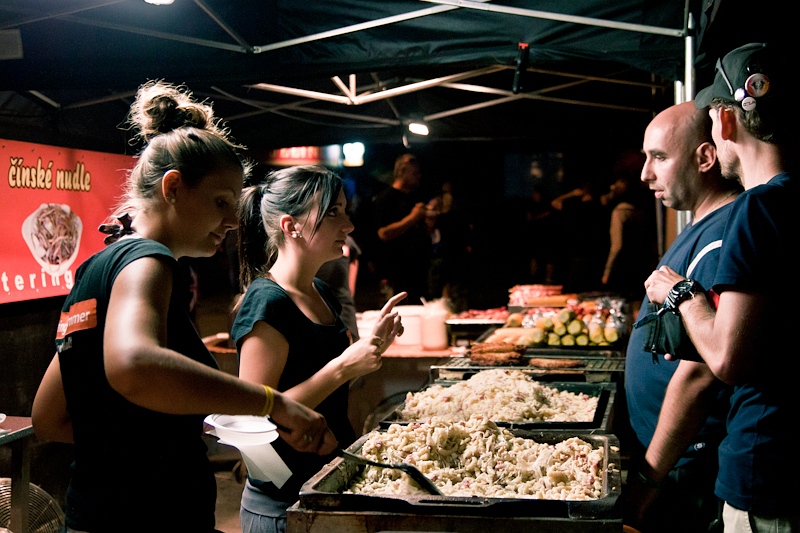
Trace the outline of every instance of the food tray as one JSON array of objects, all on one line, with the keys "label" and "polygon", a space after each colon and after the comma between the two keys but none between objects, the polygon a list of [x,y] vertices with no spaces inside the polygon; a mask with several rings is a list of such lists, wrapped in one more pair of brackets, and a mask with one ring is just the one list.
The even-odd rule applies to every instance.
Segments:
[{"label": "food tray", "polygon": [[570,353],[569,358],[579,360],[585,364],[580,367],[564,369],[548,369],[535,367],[527,364],[531,357],[556,358],[564,358],[565,354],[558,351],[549,350],[540,355],[524,356],[519,366],[481,366],[472,364],[468,357],[452,357],[438,364],[430,366],[430,382],[440,379],[468,379],[479,371],[494,368],[499,368],[522,371],[535,379],[543,381],[584,381],[597,382],[612,381],[607,377],[624,372],[626,360],[615,352],[614,356],[598,355],[589,356]]},{"label": "food tray", "polygon": [[[591,345],[581,346],[577,345],[567,347],[558,345],[552,346],[543,344],[534,346],[528,346],[526,349],[526,354],[536,356],[540,354],[553,355],[567,355],[571,357],[577,355],[583,354],[601,357],[620,357],[624,356],[624,349],[627,344],[628,335],[622,335],[618,341],[610,345]],[[491,336],[494,331],[502,327],[493,325],[488,327],[483,333],[474,340],[475,343],[484,342]]]},{"label": "food tray", "polygon": [[[325,466],[302,486],[299,495],[299,508],[345,512],[368,511],[390,513],[411,513],[420,515],[441,514],[492,516],[547,517],[596,519],[620,517],[620,511],[617,502],[621,492],[620,460],[618,439],[613,435],[551,433],[551,432],[511,429],[512,433],[516,436],[554,444],[575,436],[591,443],[595,448],[604,447],[602,496],[596,500],[571,501],[516,498],[460,497],[431,495],[384,495],[344,494],[343,492],[364,467],[337,457]],[[356,454],[370,435],[364,435],[346,449]]]},{"label": "food tray", "polygon": [[[551,431],[562,430],[607,433],[611,432],[611,425],[613,418],[614,401],[617,387],[616,383],[556,382],[548,382],[546,385],[555,389],[578,393],[584,393],[590,396],[598,397],[598,402],[593,420],[584,422],[548,421],[526,422],[507,422],[495,421],[496,425],[507,429],[540,430]],[[399,411],[405,404],[401,404],[391,413],[379,422],[379,427],[384,429],[393,423],[406,424],[411,422],[399,420]],[[448,386],[463,380],[440,380],[432,382],[444,386]]]},{"label": "food tray", "polygon": [[368,532],[393,533],[425,533],[438,532],[483,533],[490,531],[534,531],[538,533],[619,533],[623,530],[622,517],[596,519],[592,518],[576,518],[509,516],[487,516],[443,513],[429,514],[385,512],[362,509],[352,512],[342,512],[334,510],[317,510],[304,508],[296,501],[287,511],[287,531],[291,533]]},{"label": "food tray", "polygon": [[452,345],[458,345],[460,340],[464,343],[478,339],[488,334],[488,332],[504,325],[506,321],[496,320],[476,319],[448,319],[446,322],[447,331]]}]

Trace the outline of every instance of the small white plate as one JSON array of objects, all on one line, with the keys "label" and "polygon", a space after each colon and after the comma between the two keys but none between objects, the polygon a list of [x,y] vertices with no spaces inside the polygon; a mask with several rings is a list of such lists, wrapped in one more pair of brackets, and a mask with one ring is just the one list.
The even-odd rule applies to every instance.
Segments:
[{"label": "small white plate", "polygon": [[276,425],[270,421],[268,417],[263,417],[251,415],[237,415],[213,414],[206,418],[207,423],[215,427],[222,427],[236,432],[255,433],[273,431],[277,429]]},{"label": "small white plate", "polygon": [[266,417],[247,415],[235,415],[213,414],[206,417],[205,422],[214,428],[214,434],[220,439],[231,445],[255,445],[273,441],[278,438],[277,426]]}]

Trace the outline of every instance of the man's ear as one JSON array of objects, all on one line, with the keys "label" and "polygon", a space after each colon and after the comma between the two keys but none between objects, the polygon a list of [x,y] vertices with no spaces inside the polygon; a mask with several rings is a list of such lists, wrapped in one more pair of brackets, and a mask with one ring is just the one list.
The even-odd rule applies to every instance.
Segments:
[{"label": "man's ear", "polygon": [[725,140],[736,141],[736,137],[737,119],[735,110],[724,107],[719,107],[718,109],[720,126],[720,134],[722,139]]},{"label": "man's ear", "polygon": [[698,162],[698,169],[702,172],[707,172],[716,165],[717,155],[716,147],[710,142],[702,142],[696,149],[695,156]]},{"label": "man's ear", "polygon": [[166,172],[162,178],[162,185],[161,183],[162,194],[166,201],[174,204],[177,199],[178,191],[182,182],[182,176],[180,171],[172,169]]}]

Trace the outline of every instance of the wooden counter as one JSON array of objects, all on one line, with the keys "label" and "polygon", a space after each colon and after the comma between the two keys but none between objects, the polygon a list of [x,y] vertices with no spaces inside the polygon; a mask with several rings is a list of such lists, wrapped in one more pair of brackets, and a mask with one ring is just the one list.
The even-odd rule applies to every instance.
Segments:
[{"label": "wooden counter", "polygon": [[451,347],[443,350],[427,350],[418,345],[401,345],[394,342],[383,354],[383,358],[448,358],[459,353]]}]

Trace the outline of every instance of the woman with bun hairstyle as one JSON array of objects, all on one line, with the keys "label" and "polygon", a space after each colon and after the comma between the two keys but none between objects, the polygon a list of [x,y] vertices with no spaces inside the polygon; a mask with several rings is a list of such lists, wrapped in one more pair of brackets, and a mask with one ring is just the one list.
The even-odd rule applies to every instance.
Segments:
[{"label": "woman with bun hairstyle", "polygon": [[[248,381],[272,387],[324,415],[337,440],[345,447],[357,438],[348,418],[348,382],[376,370],[381,366],[381,355],[402,331],[400,316],[392,308],[407,295],[401,292],[386,303],[371,334],[355,342],[340,315],[341,305],[331,288],[315,275],[324,263],[341,257],[347,235],[354,229],[346,210],[346,200],[341,177],[323,167],[303,166],[278,170],[269,174],[263,183],[246,188],[242,196],[239,225],[239,244],[240,282],[245,292],[237,308],[232,332],[240,357],[239,377]],[[286,509],[297,500],[301,486],[335,456],[322,457],[292,449],[280,438],[272,444],[293,474],[281,487],[248,477],[243,493],[240,515],[243,533],[282,532],[286,530]]]},{"label": "woman with bun hairstyle", "polygon": [[32,409],[33,428],[40,438],[74,444],[74,458],[66,499],[67,532],[189,531],[202,533],[215,531],[215,480],[202,437],[204,417],[211,413],[271,416],[284,442],[310,454],[331,452],[337,443],[321,415],[270,388],[241,380],[222,372],[196,332],[188,312],[188,281],[177,259],[184,257],[213,256],[228,231],[237,228],[236,208],[249,167],[238,154],[239,147],[230,140],[208,104],[195,102],[186,88],[151,81],[140,88],[128,118],[146,143],[129,175],[122,202],[114,214],[119,224],[102,225],[108,246],[85,261],[77,270],[76,281],[64,304],[56,336],[57,351],[40,384]]}]

